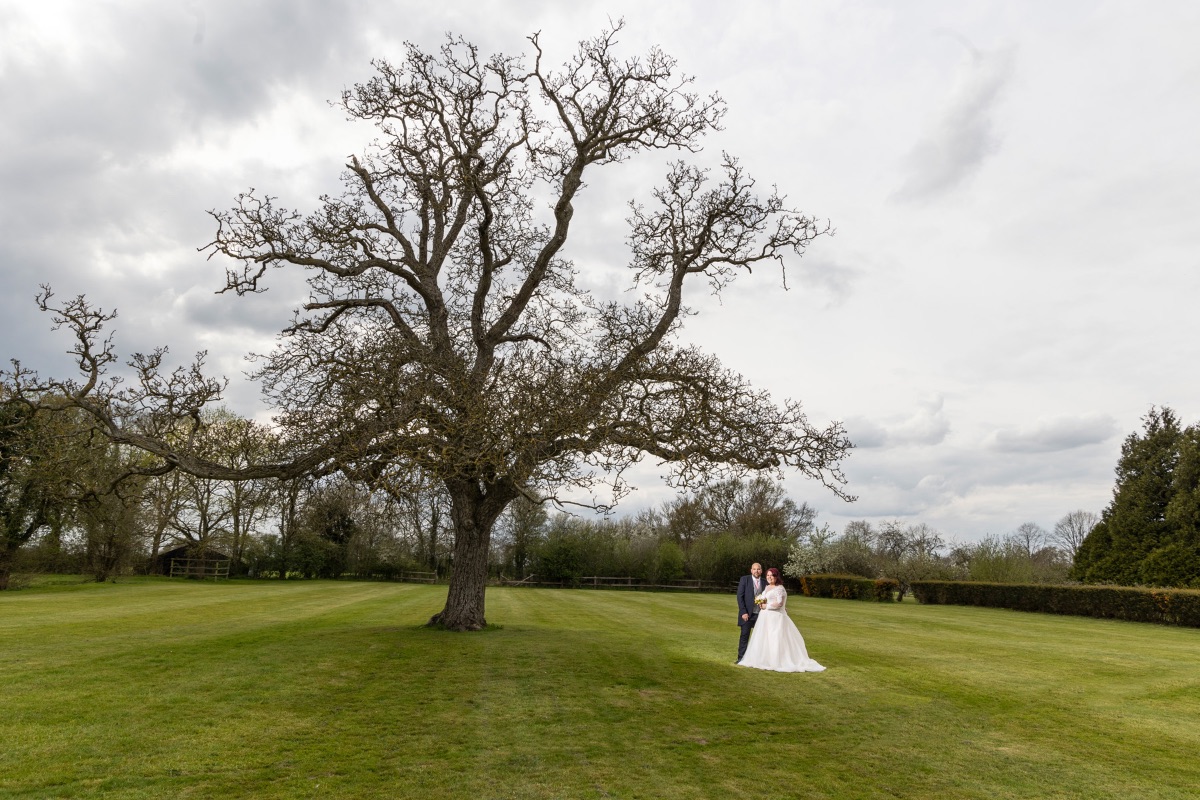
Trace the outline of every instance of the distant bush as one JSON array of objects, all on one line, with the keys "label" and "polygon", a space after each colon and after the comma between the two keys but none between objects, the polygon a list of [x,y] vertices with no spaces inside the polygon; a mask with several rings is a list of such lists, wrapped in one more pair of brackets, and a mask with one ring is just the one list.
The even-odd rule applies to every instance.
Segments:
[{"label": "distant bush", "polygon": [[542,581],[559,581],[570,583],[576,582],[581,575],[593,573],[585,571],[588,564],[590,552],[585,534],[572,531],[555,534],[539,543],[532,557],[532,570]]},{"label": "distant bush", "polygon": [[748,574],[751,563],[760,563],[764,570],[770,567],[782,568],[787,561],[791,543],[785,540],[764,536],[753,536],[742,537],[724,533],[700,538],[692,544],[685,556],[685,565],[687,577],[728,586],[732,592],[741,576]]},{"label": "distant bush", "polygon": [[838,599],[867,599],[873,579],[847,575],[817,574],[799,576],[801,590],[805,596]]},{"label": "distant bush", "polygon": [[895,601],[895,593],[900,589],[898,581],[887,578],[875,579],[849,575],[816,574],[800,576],[798,580],[803,594],[812,597],[889,602]]},{"label": "distant bush", "polygon": [[1005,538],[989,536],[978,542],[958,547],[951,553],[952,558],[966,573],[959,575],[928,574],[913,577],[917,580],[951,580],[960,579],[990,583],[1029,584],[1051,584],[1060,585],[1066,580],[1071,566],[1070,557],[1067,553],[1054,547],[1044,546],[1044,533],[1036,524],[1027,523],[1021,527],[1031,529],[1027,535],[1034,537],[1043,533],[1043,539],[1022,537],[1021,529]]},{"label": "distant bush", "polygon": [[1076,586],[936,581],[913,581],[910,588],[920,603],[982,606],[1034,612],[1052,613],[1196,627],[1200,627],[1200,591],[1109,586]]},{"label": "distant bush", "polygon": [[900,582],[891,578],[878,578],[874,580],[873,593],[873,600],[880,602],[895,602],[901,587]]}]

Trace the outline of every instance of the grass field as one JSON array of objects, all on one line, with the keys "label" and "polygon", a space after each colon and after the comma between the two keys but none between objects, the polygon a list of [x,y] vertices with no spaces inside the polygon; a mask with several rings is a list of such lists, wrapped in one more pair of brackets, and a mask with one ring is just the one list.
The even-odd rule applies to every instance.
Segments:
[{"label": "grass field", "polygon": [[475,634],[452,634],[419,627],[443,602],[445,587],[350,582],[208,583],[142,579],[113,584],[32,588],[0,596],[0,797],[9,798],[740,798],[1194,798],[1200,795],[1200,630],[981,609],[792,598],[791,610],[824,674],[770,674],[732,666],[737,637],[733,596],[521,589],[489,589],[487,618],[498,628]]}]

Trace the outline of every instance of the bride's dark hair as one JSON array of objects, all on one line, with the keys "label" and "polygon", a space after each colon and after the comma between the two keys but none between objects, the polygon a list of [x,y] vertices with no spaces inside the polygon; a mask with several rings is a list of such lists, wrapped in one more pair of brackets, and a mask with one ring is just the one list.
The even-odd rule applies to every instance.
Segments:
[{"label": "bride's dark hair", "polygon": [[776,568],[772,567],[766,571],[767,575],[773,575],[775,579],[775,584],[781,584],[781,576],[780,571]]}]

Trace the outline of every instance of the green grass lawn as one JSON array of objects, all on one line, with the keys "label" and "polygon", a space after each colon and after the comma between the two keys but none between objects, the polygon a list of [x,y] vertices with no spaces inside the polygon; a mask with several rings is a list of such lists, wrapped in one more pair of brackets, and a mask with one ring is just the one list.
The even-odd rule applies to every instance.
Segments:
[{"label": "green grass lawn", "polygon": [[1200,795],[1200,630],[982,609],[791,598],[791,610],[824,674],[775,674],[732,666],[737,640],[734,598],[716,595],[491,588],[487,619],[499,628],[470,635],[419,627],[444,601],[445,587],[348,582],[212,583],[143,579],[114,584],[35,588],[0,594],[0,798],[177,798],[444,798],[891,798],[1194,798]]}]

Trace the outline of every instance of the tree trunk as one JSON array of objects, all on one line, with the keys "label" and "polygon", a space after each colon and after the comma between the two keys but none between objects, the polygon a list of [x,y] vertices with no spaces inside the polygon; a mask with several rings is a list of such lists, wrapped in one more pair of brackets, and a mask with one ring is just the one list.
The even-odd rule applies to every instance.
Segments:
[{"label": "tree trunk", "polygon": [[474,481],[446,481],[451,499],[451,515],[455,535],[452,570],[446,604],[443,610],[430,619],[429,625],[456,631],[478,631],[486,627],[485,610],[485,592],[490,551],[490,538],[495,521],[506,506],[516,495],[515,488],[505,485],[482,486]]},{"label": "tree trunk", "polygon": [[7,590],[10,584],[10,576],[12,564],[14,558],[15,548],[10,549],[7,541],[0,540],[0,591]]},{"label": "tree trunk", "polygon": [[490,528],[483,529],[473,524],[465,526],[456,524],[453,564],[446,604],[443,610],[430,620],[430,624],[457,631],[480,630],[486,626],[485,611],[485,590],[487,574],[487,560],[491,532]]},{"label": "tree trunk", "polygon": [[440,515],[440,510],[436,498],[430,499],[430,518],[428,563],[429,569],[436,574],[438,570],[439,562],[437,550],[437,544],[439,529],[441,524]]},{"label": "tree trunk", "polygon": [[297,523],[297,506],[300,490],[298,481],[294,480],[283,483],[283,501],[281,511],[279,552],[278,550],[279,563],[278,580],[287,580]]},{"label": "tree trunk", "polygon": [[230,516],[231,520],[231,571],[235,574],[241,574],[240,568],[244,546],[244,541],[242,511],[242,494],[239,484],[234,483],[231,492],[232,496]]}]

